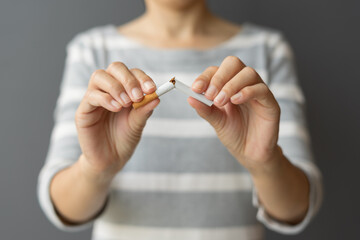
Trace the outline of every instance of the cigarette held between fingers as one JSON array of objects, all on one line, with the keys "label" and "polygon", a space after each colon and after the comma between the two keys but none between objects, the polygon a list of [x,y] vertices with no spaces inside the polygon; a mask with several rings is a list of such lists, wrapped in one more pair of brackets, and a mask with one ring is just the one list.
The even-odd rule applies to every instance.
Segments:
[{"label": "cigarette held between fingers", "polygon": [[155,99],[175,88],[174,82],[174,78],[167,82],[162,85],[154,92],[150,94],[145,95],[142,101],[135,103],[132,104],[133,108],[136,109],[140,107],[145,105]]},{"label": "cigarette held between fingers", "polygon": [[209,106],[210,106],[214,103],[213,102],[209,100],[202,94],[197,93],[191,90],[191,88],[180,81],[174,79],[176,78],[174,76],[170,81],[160,86],[155,92],[151,94],[145,95],[143,100],[142,101],[137,103],[133,103],[133,107],[136,109],[144,105],[157,98],[175,88],[182,92],[183,93],[196,99],[200,101]]},{"label": "cigarette held between fingers", "polygon": [[191,90],[191,88],[180,81],[176,80],[175,84],[175,88],[187,95],[192,97],[205,104],[208,106],[210,106],[214,103],[210,100],[209,100],[202,94],[197,93]]}]

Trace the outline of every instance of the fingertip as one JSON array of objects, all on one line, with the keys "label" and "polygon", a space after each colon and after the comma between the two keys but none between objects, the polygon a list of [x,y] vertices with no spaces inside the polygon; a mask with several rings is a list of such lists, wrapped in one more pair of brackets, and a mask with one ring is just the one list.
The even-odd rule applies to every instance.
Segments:
[{"label": "fingertip", "polygon": [[144,95],[142,91],[139,87],[134,87],[131,91],[131,95],[133,103],[134,102],[139,102],[143,99]]},{"label": "fingertip", "polygon": [[130,71],[138,81],[140,84],[141,88],[144,93],[149,94],[155,91],[156,89],[156,85],[151,77],[146,74],[143,70],[136,68],[131,68]]},{"label": "fingertip", "polygon": [[218,91],[217,87],[213,86],[215,85],[210,85],[207,89],[205,93],[205,97],[209,100],[213,101],[215,97],[218,93]]},{"label": "fingertip", "polygon": [[123,105],[114,99],[113,99],[111,100],[110,101],[110,102],[102,106],[103,107],[109,111],[114,112],[118,112],[122,109]]},{"label": "fingertip", "polygon": [[111,103],[112,107],[116,108],[114,109],[119,109],[121,106],[121,104],[115,100],[111,100]]},{"label": "fingertip", "polygon": [[223,106],[229,102],[229,99],[226,93],[224,92],[226,91],[220,91],[220,93],[216,96],[214,100],[214,104],[218,107],[222,107]]},{"label": "fingertip", "polygon": [[202,80],[195,80],[193,84],[192,85],[192,90],[197,93],[203,93],[205,89],[205,82]]},{"label": "fingertip", "polygon": [[144,82],[143,85],[143,89],[144,93],[149,94],[153,93],[156,89],[156,87],[155,83],[151,80],[148,80]]},{"label": "fingertip", "polygon": [[230,99],[230,102],[235,105],[241,104],[240,103],[240,102],[236,100]]}]

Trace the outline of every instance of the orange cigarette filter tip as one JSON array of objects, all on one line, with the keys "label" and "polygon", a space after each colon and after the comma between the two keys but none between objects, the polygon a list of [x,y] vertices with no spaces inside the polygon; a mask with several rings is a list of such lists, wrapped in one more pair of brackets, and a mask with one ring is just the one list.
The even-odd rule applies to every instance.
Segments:
[{"label": "orange cigarette filter tip", "polygon": [[155,99],[159,97],[156,92],[154,92],[152,93],[144,96],[144,97],[142,101],[133,103],[132,105],[134,109],[140,108],[140,107],[145,105]]}]

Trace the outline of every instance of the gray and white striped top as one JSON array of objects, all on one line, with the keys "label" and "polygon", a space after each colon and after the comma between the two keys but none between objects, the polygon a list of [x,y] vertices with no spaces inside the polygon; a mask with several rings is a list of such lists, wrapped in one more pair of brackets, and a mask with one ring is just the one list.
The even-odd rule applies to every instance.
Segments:
[{"label": "gray and white striped top", "polygon": [[[213,48],[205,50],[183,49],[161,49],[149,48],[118,33],[114,25],[110,25],[94,28],[78,35],[70,42],[67,49],[68,53],[61,89],[55,112],[55,123],[46,162],[39,176],[38,195],[41,206],[49,220],[59,228],[68,231],[74,231],[93,226],[93,239],[129,239],[133,240],[152,239],[163,240],[167,239],[208,240],[241,239],[263,239],[263,225],[280,233],[293,234],[305,228],[320,206],[322,195],[321,174],[313,162],[303,109],[304,99],[302,92],[298,85],[290,47],[279,32],[249,23],[245,23],[242,30],[235,36],[223,43]],[[305,171],[310,182],[310,206],[306,218],[298,225],[292,227],[270,218],[259,203],[248,172],[231,156],[219,140],[210,125],[196,114],[186,101],[186,96],[176,91],[164,95],[160,104],[155,110],[144,129],[143,136],[133,156],[113,182],[108,203],[104,211],[95,221],[79,226],[65,226],[55,213],[49,194],[49,185],[52,177],[60,170],[74,163],[81,153],[74,121],[75,112],[86,90],[90,76],[94,70],[107,67],[113,61],[122,61],[130,68],[136,67],[145,71],[159,85],[174,76],[189,85],[207,66],[218,65],[228,55],[237,56],[249,66],[255,68],[270,88],[280,104],[282,112],[280,126],[279,143],[285,155],[297,166]]]}]

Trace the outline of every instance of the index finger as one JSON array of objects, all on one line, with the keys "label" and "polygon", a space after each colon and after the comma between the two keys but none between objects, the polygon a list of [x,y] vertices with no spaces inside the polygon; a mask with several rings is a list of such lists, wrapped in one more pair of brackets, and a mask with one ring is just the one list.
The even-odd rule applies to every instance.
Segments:
[{"label": "index finger", "polygon": [[225,84],[231,79],[246,66],[240,59],[234,56],[229,56],[224,59],[219,68],[211,79],[210,83],[205,93],[205,96],[210,100],[214,100],[214,99],[218,94]]},{"label": "index finger", "polygon": [[211,79],[214,75],[218,69],[218,67],[216,66],[210,66],[202,73],[196,78],[192,85],[192,90],[195,92],[199,93],[203,93],[207,88],[209,84]]},{"label": "index finger", "polygon": [[124,63],[118,62],[114,62],[105,70],[121,83],[124,87],[127,93],[130,97],[133,102],[139,102],[143,97],[143,93],[140,86],[139,82],[127,67]]},{"label": "index finger", "polygon": [[134,69],[130,69],[130,70],[135,77],[140,83],[142,89],[144,93],[149,94],[155,91],[156,89],[156,85],[149,75],[148,77],[148,75],[145,72],[140,69],[136,68],[132,68]]}]

